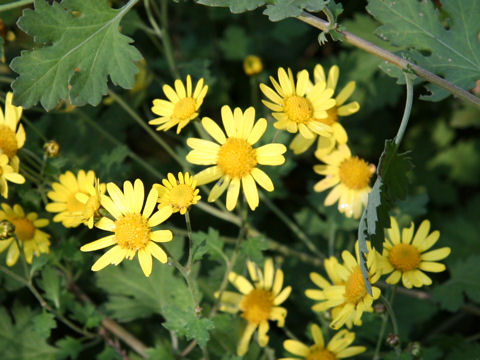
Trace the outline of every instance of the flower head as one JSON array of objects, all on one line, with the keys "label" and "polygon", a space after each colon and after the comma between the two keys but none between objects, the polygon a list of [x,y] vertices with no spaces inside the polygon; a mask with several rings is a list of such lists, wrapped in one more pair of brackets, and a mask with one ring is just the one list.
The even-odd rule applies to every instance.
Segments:
[{"label": "flower head", "polygon": [[178,172],[178,181],[172,173],[167,174],[167,179],[162,180],[162,185],[158,184],[154,184],[154,188],[158,191],[158,208],[160,209],[166,206],[170,206],[173,212],[179,212],[183,215],[188,211],[189,207],[195,204],[200,200],[199,189],[196,188],[196,180],[187,173]]},{"label": "flower head", "polygon": [[[9,158],[4,154],[0,154],[0,193],[3,197],[8,198],[8,185],[7,181],[19,184],[23,184],[25,182],[25,178],[19,174],[17,170],[9,164]],[[18,165],[16,167],[18,170]]]},{"label": "flower head", "polygon": [[[328,117],[318,120],[321,122],[331,126],[333,132],[333,136],[319,136],[318,141],[317,152],[327,155],[336,145],[341,145],[346,144],[348,139],[347,133],[339,121],[339,117],[347,116],[355,113],[361,108],[356,101],[345,104],[347,100],[353,93],[356,85],[354,81],[350,81],[335,97],[336,105],[327,110]],[[336,64],[330,68],[328,74],[328,78],[325,77],[325,73],[323,67],[318,63],[314,69],[314,78],[315,84],[326,82],[327,89],[331,89],[335,92],[339,74],[339,68]],[[316,136],[312,138],[306,138],[298,133],[291,143],[290,147],[296,155],[304,152],[314,143]]]},{"label": "flower head", "polygon": [[355,334],[346,330],[342,330],[336,333],[328,343],[326,347],[322,332],[319,326],[314,323],[311,327],[311,333],[314,341],[313,345],[309,346],[297,340],[286,340],[283,344],[285,349],[296,356],[300,356],[300,358],[295,357],[282,358],[278,360],[297,360],[301,359],[310,360],[334,360],[352,357],[361,353],[367,349],[363,346],[350,346],[355,339]]},{"label": "flower head", "polygon": [[[50,245],[50,235],[38,229],[48,226],[49,219],[38,219],[37,213],[33,212],[26,214],[21,206],[17,204],[12,207],[5,203],[2,203],[0,213],[0,220],[5,220],[12,224],[15,228],[14,233],[23,248],[25,256],[27,262],[31,264],[33,260],[33,256],[38,256],[42,253],[48,253]],[[8,266],[13,266],[18,260],[20,254],[20,250],[13,236],[5,240],[0,240],[0,253],[9,248],[7,253],[6,262]]]},{"label": "flower head", "polygon": [[243,68],[245,73],[249,76],[255,75],[260,73],[263,69],[263,64],[261,58],[255,55],[249,55],[244,59],[243,64]]},{"label": "flower head", "polygon": [[[250,261],[247,262],[248,271],[253,284],[244,277],[233,272],[229,274],[228,279],[241,293],[225,291],[221,294],[221,303],[220,310],[232,313],[242,312],[241,316],[248,322],[242,334],[237,347],[237,353],[240,357],[247,352],[252,335],[258,327],[258,341],[260,346],[263,347],[267,345],[269,340],[267,333],[269,329],[269,320],[276,321],[279,327],[283,327],[287,311],[284,307],[279,306],[287,299],[291,292],[291,286],[282,289],[284,276],[280,269],[275,270],[272,259],[266,259],[264,266],[264,272],[254,263]],[[219,296],[218,292],[215,296]]]},{"label": "flower head", "polygon": [[158,197],[157,189],[151,188],[144,205],[145,192],[143,182],[137,178],[133,186],[130,181],[125,181],[123,185],[123,191],[113,183],[107,183],[108,196],[104,195],[101,198],[101,205],[107,210],[114,220],[108,217],[102,217],[95,226],[101,229],[115,233],[82,246],[80,251],[92,251],[101,249],[114,245],[93,264],[92,271],[98,271],[111,264],[118,265],[126,258],[130,260],[138,253],[138,260],[145,276],[150,276],[152,269],[152,256],[163,263],[167,263],[167,255],[163,249],[155,243],[169,242],[174,238],[171,230],[155,230],[151,229],[169,218],[172,213],[171,207],[164,207],[154,213]]},{"label": "flower head", "polygon": [[5,115],[0,108],[0,154],[4,154],[8,157],[10,164],[17,173],[19,169],[19,160],[17,154],[18,150],[24,145],[26,138],[24,127],[19,122],[22,115],[23,108],[12,105],[13,93],[8,92],[5,101]]},{"label": "flower head", "polygon": [[[320,279],[316,276],[311,276],[314,283],[318,285],[321,290],[311,289],[306,291],[306,297],[320,301],[311,308],[317,311],[324,311],[332,308],[332,321],[330,326],[336,330],[345,324],[349,327],[353,325],[361,325],[361,317],[364,311],[373,312],[372,302],[380,296],[380,288],[372,286],[372,296],[368,294],[365,284],[360,266],[358,246],[358,241],[356,247],[356,258],[349,252],[345,250],[342,253],[343,264],[338,263],[334,264],[334,270],[338,276],[336,284],[329,285],[327,281],[316,281]],[[369,280],[372,285],[379,279],[381,271],[377,263],[380,255],[367,242],[368,248],[367,263],[367,267],[369,275]]]},{"label": "flower head", "polygon": [[192,94],[192,81],[189,74],[186,79],[186,88],[181,80],[177,79],[174,84],[175,90],[170,85],[164,85],[163,90],[168,100],[158,99],[153,100],[152,112],[161,117],[148,121],[152,125],[159,125],[156,130],[161,130],[166,131],[177,125],[177,135],[191,121],[198,117],[198,111],[203,102],[205,96],[208,90],[208,86],[204,84],[204,79],[200,78]]},{"label": "flower head", "polygon": [[338,201],[338,210],[346,216],[349,217],[359,218],[363,208],[367,204],[368,194],[371,191],[370,182],[372,176],[375,171],[375,167],[364,160],[356,156],[352,156],[350,149],[345,144],[338,147],[338,149],[327,155],[321,155],[315,153],[316,157],[326,165],[314,165],[314,171],[321,175],[326,175],[325,178],[315,184],[314,190],[318,192],[324,191],[329,188],[333,187],[324,202],[327,207]]},{"label": "flower head", "polygon": [[219,198],[228,187],[226,204],[227,210],[233,210],[236,206],[241,186],[247,201],[252,211],[259,205],[259,197],[256,182],[267,191],[273,191],[274,187],[270,178],[257,165],[268,165],[272,166],[284,164],[285,159],[282,154],[287,150],[283,144],[273,143],[254,148],[253,145],[258,142],[263,135],[267,127],[267,122],[262,117],[255,122],[255,109],[250,107],[243,112],[238,107],[233,111],[226,105],[221,108],[222,119],[226,134],[222,130],[211,118],[203,118],[202,125],[211,137],[216,140],[218,144],[210,141],[196,138],[188,138],[187,143],[193,150],[188,153],[186,159],[191,163],[201,165],[214,165],[202,171],[195,176],[199,185],[218,180],[209,194],[208,201],[212,202]]},{"label": "flower head", "polygon": [[427,219],[423,221],[414,235],[414,226],[413,222],[409,228],[404,228],[401,233],[398,224],[395,218],[391,217],[391,227],[387,231],[387,238],[383,245],[383,274],[391,274],[386,281],[390,284],[395,284],[402,280],[403,285],[408,288],[419,287],[432,284],[432,280],[423,272],[441,272],[445,270],[445,265],[440,263],[436,262],[445,258],[450,254],[451,250],[448,246],[426,252],[438,241],[440,234],[438,230],[429,233],[430,229],[430,223]]},{"label": "flower head", "polygon": [[303,70],[298,73],[298,78],[296,84],[292,72],[288,68],[288,73],[282,68],[278,68],[278,83],[272,76],[270,79],[275,89],[273,89],[264,84],[260,84],[260,88],[266,97],[272,101],[262,100],[263,104],[273,111],[273,117],[278,121],[274,124],[274,128],[286,130],[291,133],[295,133],[300,132],[304,138],[311,139],[316,135],[331,136],[332,130],[330,126],[318,120],[329,117],[327,111],[335,106],[335,101],[332,97],[334,91],[326,87],[326,82],[320,82],[309,88],[310,79],[307,70]]},{"label": "flower head", "polygon": [[99,183],[95,176],[95,174],[91,169],[87,172],[80,170],[75,176],[70,170],[59,176],[59,182],[54,182],[52,185],[53,190],[46,195],[52,200],[46,207],[47,212],[58,213],[52,221],[60,222],[66,227],[76,227],[83,223],[91,228],[93,227],[94,219],[100,207],[100,196],[105,193],[105,185]]}]

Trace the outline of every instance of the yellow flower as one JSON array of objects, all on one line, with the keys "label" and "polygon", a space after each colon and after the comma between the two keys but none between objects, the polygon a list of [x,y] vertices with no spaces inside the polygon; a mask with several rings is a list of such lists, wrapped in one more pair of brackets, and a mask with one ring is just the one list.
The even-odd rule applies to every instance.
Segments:
[{"label": "yellow flower", "polygon": [[[242,312],[241,316],[247,321],[246,327],[244,329],[237,347],[237,353],[240,357],[247,352],[252,335],[258,327],[258,342],[261,347],[265,347],[268,343],[269,339],[267,333],[269,329],[269,320],[276,321],[279,327],[283,327],[287,311],[284,307],[279,306],[287,299],[291,292],[290,285],[282,290],[284,276],[283,271],[279,269],[275,270],[273,260],[269,258],[265,260],[264,268],[264,272],[253,262],[247,260],[247,266],[249,274],[253,284],[244,277],[233,272],[229,273],[228,280],[239,290],[241,294],[235,292],[225,291],[221,294],[221,303],[220,310],[232,313]],[[220,296],[217,292],[215,296]]]},{"label": "yellow flower", "polygon": [[163,249],[154,242],[169,242],[174,238],[171,230],[151,230],[156,226],[168,219],[172,213],[171,207],[164,207],[153,214],[159,193],[153,188],[149,191],[144,207],[144,186],[141,180],[136,179],[134,185],[129,181],[125,181],[123,185],[123,191],[113,183],[107,183],[108,196],[104,195],[101,198],[101,204],[115,220],[103,216],[95,226],[101,229],[115,233],[82,246],[80,251],[92,251],[101,249],[114,245],[93,264],[91,271],[98,271],[111,264],[118,265],[126,258],[130,260],[138,253],[138,260],[145,276],[150,276],[152,269],[152,256],[163,263],[167,263],[167,255]]},{"label": "yellow flower", "polygon": [[435,262],[447,258],[451,251],[450,247],[445,247],[425,252],[429,249],[438,241],[440,234],[438,230],[434,231],[429,234],[430,228],[430,221],[424,220],[421,224],[414,237],[414,225],[412,221],[410,228],[404,228],[401,233],[398,224],[395,218],[391,217],[391,228],[387,230],[388,237],[383,245],[383,274],[393,273],[385,280],[390,284],[397,284],[401,279],[403,284],[406,288],[419,287],[432,284],[432,280],[423,272],[441,272],[445,270],[445,265],[437,262]]},{"label": "yellow flower", "polygon": [[327,165],[315,165],[314,170],[317,174],[326,175],[325,178],[315,184],[314,191],[321,192],[333,186],[324,203],[327,207],[338,201],[338,211],[349,217],[360,218],[363,207],[366,206],[368,199],[368,194],[371,190],[370,183],[370,179],[375,171],[375,167],[357,156],[352,156],[350,150],[346,144],[337,147],[339,148],[327,155],[320,155],[315,152],[315,156]]},{"label": "yellow flower", "polygon": [[204,84],[204,79],[202,78],[199,80],[192,95],[192,81],[189,74],[186,79],[186,89],[181,80],[177,79],[174,84],[175,90],[168,85],[163,85],[163,90],[168,100],[158,99],[153,100],[153,106],[150,111],[161,117],[148,121],[152,125],[160,125],[156,130],[161,130],[166,131],[177,125],[177,135],[191,121],[197,118],[199,109],[203,102],[205,96],[208,90],[208,86]]},{"label": "yellow flower", "polygon": [[[342,252],[342,257],[344,264],[335,264],[335,271],[338,276],[339,283],[330,286],[327,281],[320,283],[313,281],[323,290],[314,290],[310,289],[306,291],[306,296],[319,302],[314,305],[313,309],[319,312],[333,309],[331,327],[337,329],[341,327],[345,324],[349,327],[353,325],[361,325],[361,317],[364,311],[373,312],[372,304],[375,299],[379,298],[380,294],[380,288],[372,286],[372,296],[368,294],[362,274],[359,260],[358,241],[356,247],[356,259],[352,254],[346,250]],[[367,267],[369,274],[369,280],[372,285],[376,283],[380,276],[381,270],[378,263],[380,255],[367,242],[368,248],[367,263]]]},{"label": "yellow flower", "polygon": [[200,200],[199,189],[196,188],[196,180],[190,176],[188,172],[184,174],[180,172],[178,174],[178,181],[172,173],[167,174],[167,179],[162,180],[163,185],[155,184],[152,186],[158,191],[158,208],[160,209],[166,206],[170,206],[173,212],[179,212],[183,215],[187,212],[190,206],[195,204]]},{"label": "yellow flower", "polygon": [[105,194],[105,185],[101,184],[96,180],[94,171],[90,170],[86,173],[84,170],[80,170],[76,177],[70,170],[59,176],[59,182],[52,183],[53,190],[46,195],[53,201],[46,205],[46,211],[54,213],[59,213],[54,217],[53,221],[60,222],[67,228],[76,227],[83,223],[91,228],[93,227],[94,218],[98,213],[100,206],[100,195]]},{"label": "yellow flower", "polygon": [[314,138],[315,134],[326,136],[331,136],[333,128],[319,120],[328,117],[327,110],[335,106],[335,100],[332,98],[333,90],[326,87],[326,82],[320,82],[309,88],[310,81],[307,70],[303,70],[298,73],[296,85],[292,72],[288,68],[288,73],[282,68],[278,68],[278,83],[272,76],[270,79],[275,89],[274,90],[264,84],[260,84],[260,89],[268,99],[272,101],[262,100],[265,106],[274,111],[272,115],[278,121],[274,123],[274,128],[286,130],[291,133],[295,133],[299,132],[304,137],[308,139]]},{"label": "yellow flower", "polygon": [[8,185],[7,181],[9,181],[18,184],[22,184],[25,182],[25,178],[21,175],[13,167],[9,165],[9,160],[6,154],[0,154],[0,193],[3,197],[8,198]]},{"label": "yellow flower", "polygon": [[[339,121],[339,117],[347,116],[355,113],[361,108],[356,101],[345,104],[347,100],[353,93],[356,85],[354,81],[350,81],[338,94],[335,98],[336,104],[335,106],[327,110],[328,117],[319,120],[319,121],[331,126],[333,131],[333,136],[326,137],[322,136],[318,137],[318,142],[317,151],[320,151],[324,154],[328,154],[334,148],[336,144],[342,145],[347,143],[348,137],[345,130]],[[336,64],[329,69],[327,80],[323,67],[318,63],[314,69],[314,78],[315,84],[326,82],[328,89],[336,90],[340,70]],[[307,139],[298,133],[291,143],[290,147],[296,155],[305,152],[314,142],[317,136]]]},{"label": "yellow flower", "polygon": [[311,332],[315,345],[309,346],[297,340],[288,340],[284,341],[283,345],[286,350],[295,355],[301,358],[295,357],[282,358],[278,360],[297,360],[301,359],[310,360],[334,360],[352,357],[364,352],[367,349],[363,346],[349,346],[355,339],[355,334],[346,330],[342,330],[336,333],[328,343],[326,347],[321,329],[318,325],[312,323]]},{"label": "yellow flower", "polygon": [[[50,244],[50,235],[38,229],[49,225],[49,219],[38,219],[37,213],[33,212],[26,214],[21,206],[17,204],[13,206],[13,210],[8,204],[3,203],[0,212],[0,220],[6,220],[15,226],[15,235],[23,248],[24,253],[27,262],[31,264],[33,260],[33,256],[38,256],[42,253],[48,253]],[[20,250],[13,236],[5,240],[0,240],[0,253],[9,247],[6,259],[7,266],[14,266],[20,256]]]},{"label": "yellow flower", "polygon": [[0,108],[0,154],[6,154],[13,169],[18,173],[19,167],[19,159],[17,155],[18,150],[24,145],[26,138],[24,127],[19,122],[22,115],[23,108],[12,105],[13,93],[8,92],[5,101],[5,115]]},{"label": "yellow flower", "polygon": [[226,105],[221,108],[222,119],[226,134],[221,129],[212,119],[205,117],[202,121],[202,125],[211,137],[220,144],[206,140],[195,138],[188,138],[187,143],[193,150],[188,153],[186,159],[191,163],[201,165],[215,165],[202,171],[195,176],[199,186],[213,181],[218,180],[210,192],[208,201],[212,202],[219,198],[228,187],[226,206],[229,211],[235,209],[241,186],[249,206],[253,211],[259,204],[259,197],[256,183],[266,190],[271,192],[274,188],[273,183],[266,173],[259,169],[257,165],[265,165],[276,166],[284,163],[285,159],[282,154],[286,152],[286,148],[283,144],[273,143],[254,148],[253,145],[258,142],[265,132],[267,125],[266,119],[262,118],[255,122],[255,108],[249,107],[243,114],[239,107],[233,111]]},{"label": "yellow flower", "polygon": [[255,55],[249,55],[244,59],[243,64],[243,68],[246,75],[250,76],[258,74],[262,72],[263,68],[263,64],[261,58]]}]

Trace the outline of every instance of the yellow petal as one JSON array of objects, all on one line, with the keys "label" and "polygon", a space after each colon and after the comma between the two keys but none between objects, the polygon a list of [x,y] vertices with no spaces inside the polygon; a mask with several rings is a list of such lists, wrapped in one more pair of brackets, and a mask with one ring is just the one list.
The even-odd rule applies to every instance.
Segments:
[{"label": "yellow petal", "polygon": [[152,269],[152,257],[150,253],[143,248],[144,249],[139,249],[138,254],[138,260],[142,270],[145,276],[148,277],[151,275]]}]

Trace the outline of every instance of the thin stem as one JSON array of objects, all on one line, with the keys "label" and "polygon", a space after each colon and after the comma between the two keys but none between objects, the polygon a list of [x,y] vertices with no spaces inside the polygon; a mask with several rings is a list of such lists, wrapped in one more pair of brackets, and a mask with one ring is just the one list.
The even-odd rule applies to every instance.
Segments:
[{"label": "thin stem", "polygon": [[328,247],[328,253],[330,257],[333,256],[334,256],[334,249],[335,239],[337,227],[336,223],[333,221],[331,221],[330,224],[329,228]]},{"label": "thin stem", "polygon": [[404,73],[406,83],[406,87],[407,97],[404,112],[399,129],[395,138],[395,143],[398,147],[402,139],[408,123],[410,116],[413,100],[413,82],[408,74]]},{"label": "thin stem", "polygon": [[393,299],[395,292],[395,286],[392,290],[392,294],[390,298],[390,301],[386,298],[383,296],[381,296],[382,303],[385,305],[385,308],[391,320],[394,334],[399,335],[399,330],[397,321],[392,307]]},{"label": "thin stem", "polygon": [[[478,108],[480,108],[480,99],[474,95],[452,83],[415,64],[396,55],[366,40],[346,31],[339,31],[344,37],[344,41],[385,60],[395,65],[401,69],[407,71],[412,71],[418,76],[448,91],[459,98],[474,105]],[[329,30],[329,23],[317,17],[306,12],[303,12],[301,16],[296,17],[300,20],[323,31]]]},{"label": "thin stem", "polygon": [[180,75],[176,66],[176,65],[173,53],[173,48],[170,39],[168,28],[168,0],[161,0],[161,4],[160,15],[158,9],[154,1],[153,8],[155,12],[160,18],[162,34],[162,40],[168,65],[172,74],[176,78],[180,78]]},{"label": "thin stem", "polygon": [[34,2],[34,0],[20,0],[18,1],[6,4],[0,5],[0,12],[2,12],[6,11],[27,5],[28,5]]},{"label": "thin stem", "polygon": [[373,355],[372,360],[376,360],[380,359],[380,355],[379,357],[381,346],[383,341],[387,323],[388,319],[388,315],[384,314],[382,316],[382,321],[377,341],[374,354]]},{"label": "thin stem", "polygon": [[48,140],[38,128],[24,115],[22,117],[22,122],[24,122],[43,142],[47,142]]},{"label": "thin stem", "polygon": [[192,262],[193,258],[193,249],[192,230],[191,223],[189,214],[188,210],[185,214],[185,219],[187,230],[187,236],[189,241],[188,256],[187,263],[185,267],[187,272],[190,273],[191,271]]},{"label": "thin stem", "polygon": [[327,17],[328,25],[327,25],[329,30],[334,29],[337,27],[337,26],[334,15],[333,14],[328,8],[329,7],[324,7],[322,10],[322,11],[325,15]]}]

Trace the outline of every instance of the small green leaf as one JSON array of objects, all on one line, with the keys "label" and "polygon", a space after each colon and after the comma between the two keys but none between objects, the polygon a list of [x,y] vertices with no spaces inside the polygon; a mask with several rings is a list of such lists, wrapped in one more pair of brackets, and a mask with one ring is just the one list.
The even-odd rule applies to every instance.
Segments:
[{"label": "small green leaf", "polygon": [[223,251],[224,242],[220,239],[218,231],[212,228],[208,228],[208,233],[201,232],[197,232],[192,235],[193,240],[194,244],[193,255],[194,260],[197,261],[201,259],[205,254],[209,255],[211,259],[217,259],[226,257]]},{"label": "small green leaf", "polygon": [[35,256],[33,259],[32,265],[30,269],[30,277],[33,278],[34,274],[38,271],[40,270],[47,264],[48,260],[48,254],[43,253],[39,255],[41,256]]},{"label": "small green leaf", "polygon": [[215,7],[229,7],[231,12],[235,14],[241,13],[254,10],[259,7],[265,5],[265,0],[197,0],[196,2],[199,4]]},{"label": "small green leaf", "polygon": [[45,293],[45,296],[47,299],[52,301],[56,308],[60,308],[60,298],[61,278],[56,270],[52,267],[46,267],[41,273],[41,278],[39,281],[39,285]]},{"label": "small green leaf", "polygon": [[74,360],[78,358],[78,354],[79,355],[83,348],[82,342],[80,340],[73,338],[69,336],[65,336],[67,337],[61,339],[55,343],[59,350],[56,356],[56,360],[70,359]]},{"label": "small green leaf", "polygon": [[57,327],[56,320],[55,322],[55,317],[53,314],[49,313],[44,310],[42,313],[36,316],[32,319],[33,325],[33,329],[43,337],[47,338],[51,335],[51,330]]},{"label": "small green leaf", "polygon": [[222,38],[219,42],[219,46],[223,52],[225,58],[231,60],[242,60],[248,55],[249,51],[249,38],[247,34],[243,28],[236,26],[228,26],[225,31]]},{"label": "small green leaf", "polygon": [[263,265],[263,251],[268,249],[268,244],[264,237],[260,236],[255,237],[248,237],[241,245],[241,252],[248,258],[254,262],[259,265]]},{"label": "small green leaf", "polygon": [[268,16],[270,20],[274,22],[282,20],[289,17],[296,17],[300,15],[304,9],[305,10],[315,12],[319,12],[325,7],[329,0],[274,0],[272,4],[267,5],[265,10],[264,10],[263,14]]},{"label": "small green leaf", "polygon": [[160,344],[156,344],[154,348],[146,350],[146,355],[147,353],[148,358],[153,359],[172,360],[176,360],[175,356],[172,351],[172,347],[171,344],[166,341],[164,341]]},{"label": "small green leaf", "polygon": [[17,24],[24,31],[33,36],[36,43],[42,46],[29,51],[24,51],[10,63],[10,67],[20,75],[12,84],[15,104],[28,108],[40,102],[47,111],[54,108],[61,99],[69,99],[73,105],[81,106],[86,104],[97,105],[107,92],[107,81],[109,76],[113,84],[126,88],[133,88],[134,76],[138,71],[135,61],[139,61],[142,57],[138,50],[129,43],[133,41],[118,31],[121,20],[134,3],[129,3],[120,9],[111,9],[107,0],[63,0],[61,4],[56,2],[50,5],[44,0],[35,0],[35,10],[26,9]]},{"label": "small green leaf", "polygon": [[196,340],[200,347],[204,347],[207,343],[210,338],[210,331],[215,328],[213,321],[209,319],[203,318],[197,318],[194,320],[189,322],[186,327],[186,336],[188,340],[192,339]]}]

